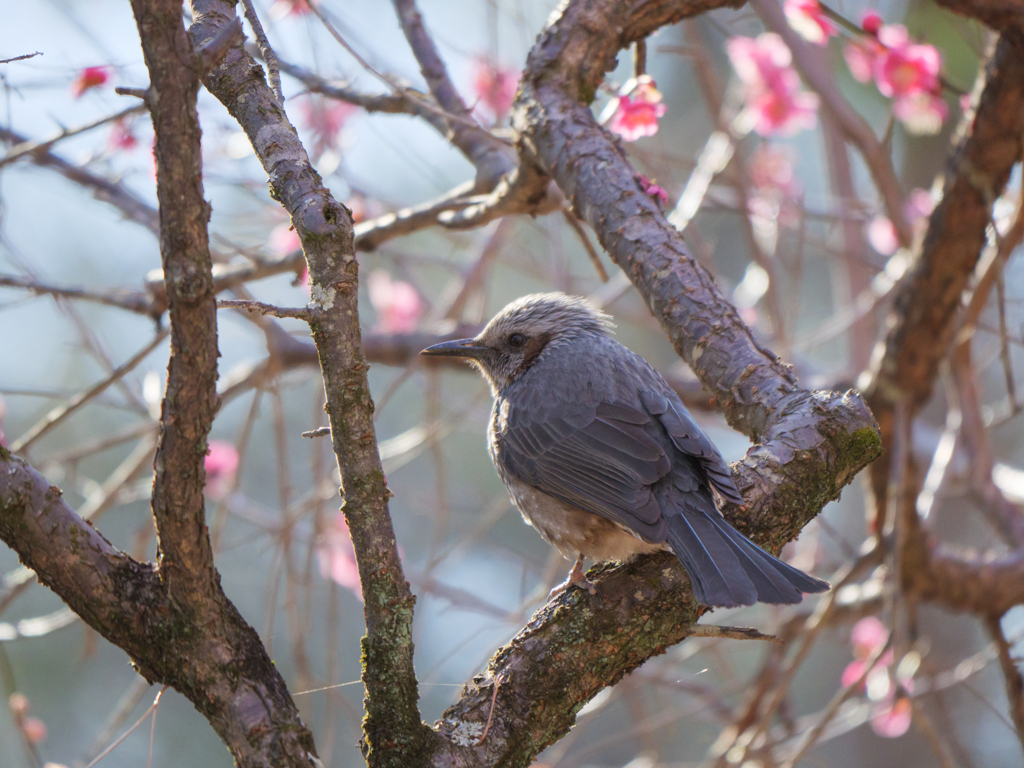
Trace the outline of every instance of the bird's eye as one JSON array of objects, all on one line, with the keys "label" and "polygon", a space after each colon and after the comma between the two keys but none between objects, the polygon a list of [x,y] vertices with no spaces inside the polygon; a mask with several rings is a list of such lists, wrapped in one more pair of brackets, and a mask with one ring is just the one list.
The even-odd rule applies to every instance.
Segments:
[{"label": "bird's eye", "polygon": [[511,347],[516,348],[520,347],[524,344],[526,340],[526,336],[520,333],[512,333],[508,338],[508,343]]}]

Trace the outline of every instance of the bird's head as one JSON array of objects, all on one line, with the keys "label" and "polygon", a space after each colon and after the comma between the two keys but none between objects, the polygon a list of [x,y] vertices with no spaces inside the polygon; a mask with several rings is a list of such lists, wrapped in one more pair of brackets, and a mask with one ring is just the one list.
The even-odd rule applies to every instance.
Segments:
[{"label": "bird's head", "polygon": [[612,326],[609,317],[582,299],[561,293],[530,294],[511,303],[498,313],[476,337],[446,342],[429,347],[422,351],[422,355],[463,357],[480,370],[497,394],[541,360],[541,354],[590,335],[606,335]]}]

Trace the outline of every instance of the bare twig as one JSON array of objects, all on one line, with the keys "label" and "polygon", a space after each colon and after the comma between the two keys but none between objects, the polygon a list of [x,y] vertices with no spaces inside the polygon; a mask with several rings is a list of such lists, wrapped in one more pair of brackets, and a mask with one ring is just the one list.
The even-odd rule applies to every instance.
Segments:
[{"label": "bare twig", "polygon": [[114,121],[142,112],[146,109],[145,105],[138,105],[73,129],[65,129],[48,139],[36,142],[28,141],[13,146],[0,160],[0,168],[34,153],[48,150],[55,144],[66,138],[80,134]]},{"label": "bare twig", "polygon": [[145,346],[131,358],[97,383],[51,411],[12,444],[10,450],[15,453],[23,453],[37,440],[58,425],[84,405],[100,394],[140,364],[167,336],[167,331],[161,331]]},{"label": "bare twig", "polygon": [[986,617],[985,623],[990,636],[995,644],[1001,669],[1004,677],[1010,715],[1014,725],[1017,737],[1024,749],[1024,679],[1018,666],[1018,662],[1011,654],[1011,649],[1003,632],[1001,624],[1001,618],[997,616]]},{"label": "bare twig", "polygon": [[284,99],[280,76],[280,69],[278,59],[268,39],[251,0],[242,0],[245,18],[249,23],[258,44],[260,53],[267,65],[269,83],[272,90],[278,99],[279,103],[284,104]]},{"label": "bare twig", "polygon": [[36,52],[21,55],[10,58],[0,60],[0,64],[5,64],[33,58],[37,56],[43,55],[42,52],[36,51]]},{"label": "bare twig", "polygon": [[[420,70],[433,96],[445,111],[466,120],[470,119],[470,112],[455,88],[432,40],[426,30],[414,0],[394,0],[401,27],[420,66]],[[451,122],[451,142],[477,167],[477,183],[474,190],[479,193],[490,192],[504,175],[515,167],[511,156],[492,135],[475,130],[467,130],[463,122]]]},{"label": "bare twig", "polygon": [[686,634],[691,637],[734,639],[741,640],[760,640],[780,644],[784,644],[783,640],[773,635],[764,634],[754,628],[733,627],[703,624],[690,625]]},{"label": "bare twig", "polygon": [[247,300],[217,300],[217,309],[226,308],[239,309],[282,318],[292,318],[304,320],[308,320],[309,312],[308,308],[285,308],[262,302]]}]

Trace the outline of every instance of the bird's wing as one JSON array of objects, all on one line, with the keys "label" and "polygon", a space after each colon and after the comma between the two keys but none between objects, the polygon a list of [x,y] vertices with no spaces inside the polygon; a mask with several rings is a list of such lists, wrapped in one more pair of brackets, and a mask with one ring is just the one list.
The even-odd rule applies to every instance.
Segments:
[{"label": "bird's wing", "polygon": [[623,525],[651,541],[663,541],[666,535],[660,507],[650,487],[670,471],[671,463],[664,449],[650,432],[654,422],[649,414],[622,403],[602,403],[595,406],[572,404],[525,409],[512,408],[497,439],[498,459],[506,470],[524,482],[565,502]]},{"label": "bird's wing", "polygon": [[741,506],[744,502],[732,479],[730,469],[712,442],[702,431],[682,404],[660,393],[649,390],[641,393],[641,400],[646,410],[660,422],[679,451],[698,459],[706,472],[710,483],[722,497]]}]

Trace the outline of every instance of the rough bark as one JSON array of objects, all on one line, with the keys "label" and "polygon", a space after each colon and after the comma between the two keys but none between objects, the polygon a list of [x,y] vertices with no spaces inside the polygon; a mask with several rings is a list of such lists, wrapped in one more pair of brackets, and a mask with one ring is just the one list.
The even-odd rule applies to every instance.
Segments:
[{"label": "rough bark", "polygon": [[[357,307],[358,265],[355,259],[351,213],[332,197],[313,168],[294,129],[264,79],[263,71],[242,46],[236,46],[202,82],[225,106],[247,134],[269,178],[271,194],[290,214],[309,266],[312,300],[308,320],[320,361],[334,450],[342,479],[343,509],[354,547],[363,590],[367,631],[363,641],[363,677],[366,688],[365,752],[372,766],[412,766],[431,734],[419,717],[417,683],[413,667],[412,623],[414,599],[402,569],[387,504],[389,495],[378,452]],[[232,3],[221,0],[195,0],[192,4],[194,23],[189,31],[195,44],[201,46],[234,18]]]}]

